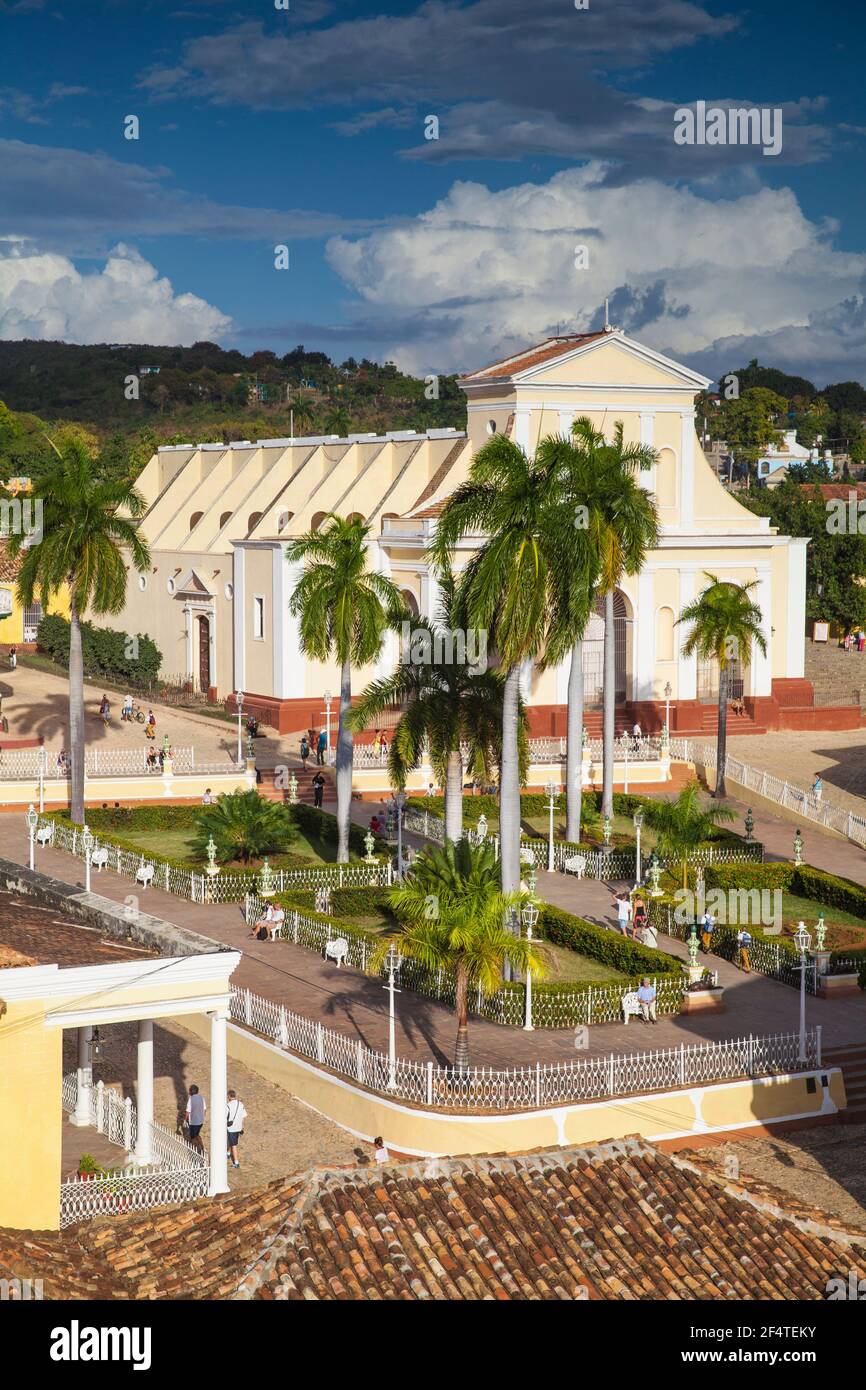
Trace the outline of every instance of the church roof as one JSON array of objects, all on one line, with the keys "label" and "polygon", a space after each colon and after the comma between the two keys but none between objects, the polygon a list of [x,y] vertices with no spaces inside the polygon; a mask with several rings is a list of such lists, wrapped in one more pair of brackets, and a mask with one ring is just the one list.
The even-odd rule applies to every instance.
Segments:
[{"label": "church roof", "polygon": [[576,348],[610,336],[602,330],[590,333],[559,335],[527,348],[515,355],[498,361],[482,369],[465,374],[460,380],[508,377],[571,352]]}]

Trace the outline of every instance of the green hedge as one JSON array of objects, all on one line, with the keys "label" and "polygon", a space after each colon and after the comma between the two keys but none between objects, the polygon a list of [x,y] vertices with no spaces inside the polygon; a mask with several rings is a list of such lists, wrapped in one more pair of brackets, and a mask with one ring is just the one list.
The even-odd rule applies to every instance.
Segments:
[{"label": "green hedge", "polygon": [[[291,808],[293,820],[309,837],[328,844],[336,844],[338,839],[337,816],[304,803],[299,803]],[[362,857],[366,854],[365,836],[367,832],[352,821],[349,832],[349,848]],[[391,852],[384,838],[380,836],[374,836],[374,854],[389,857]]]},{"label": "green hedge", "polygon": [[[122,681],[127,679],[139,684],[154,680],[158,677],[163,655],[148,634],[131,634],[113,629],[97,627],[83,620],[81,624],[83,664],[85,675],[110,677]],[[48,614],[43,617],[38,626],[37,639],[40,648],[65,669],[69,666],[70,622],[61,616]]]},{"label": "green hedge", "polygon": [[548,904],[543,910],[541,920],[545,938],[555,945],[563,946],[581,955],[595,960],[631,977],[650,973],[655,975],[681,973],[682,965],[678,959],[662,951],[632,940],[609,928],[599,926]]}]

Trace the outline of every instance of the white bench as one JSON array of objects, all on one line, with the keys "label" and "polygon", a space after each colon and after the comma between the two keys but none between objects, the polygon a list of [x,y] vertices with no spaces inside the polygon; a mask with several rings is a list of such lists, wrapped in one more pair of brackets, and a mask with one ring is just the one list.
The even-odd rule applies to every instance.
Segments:
[{"label": "white bench", "polygon": [[103,846],[96,849],[91,853],[91,865],[100,871],[108,866],[109,852],[108,848]]},{"label": "white bench", "polygon": [[563,863],[564,872],[573,873],[581,880],[586,870],[586,857],[582,855],[573,855],[566,858]]},{"label": "white bench", "polygon": [[640,1003],[638,999],[636,991],[630,991],[623,995],[621,1001],[621,1009],[624,1024],[627,1025],[631,1016],[640,1017]]},{"label": "white bench", "polygon": [[37,843],[41,846],[45,846],[53,842],[55,830],[55,825],[53,821],[51,824],[39,828],[36,832],[35,838]]},{"label": "white bench", "polygon": [[324,959],[335,959],[338,969],[348,956],[349,946],[348,942],[345,938],[339,937],[325,943],[324,952]]},{"label": "white bench", "polygon": [[139,866],[135,876],[135,882],[141,884],[145,888],[150,885],[154,877],[155,869],[154,864],[142,863]]}]

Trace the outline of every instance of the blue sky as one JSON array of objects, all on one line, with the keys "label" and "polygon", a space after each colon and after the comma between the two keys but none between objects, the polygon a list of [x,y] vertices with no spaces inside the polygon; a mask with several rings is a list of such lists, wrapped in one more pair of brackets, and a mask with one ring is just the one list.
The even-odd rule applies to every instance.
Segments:
[{"label": "blue sky", "polygon": [[[821,381],[866,377],[863,25],[847,0],[765,0],[751,9],[710,0],[592,0],[583,12],[570,0],[339,0],[292,0],[288,13],[258,0],[0,0],[0,337],[174,342],[206,337],[244,349],[287,350],[300,341],[336,356],[392,357],[411,371],[466,369],[555,330],[592,327],[608,295],[614,319],[634,335],[711,373],[754,356]],[[782,109],[784,140],[776,158],[753,146],[680,147],[673,139],[675,109],[697,103]],[[277,243],[290,246],[290,270],[273,269]],[[123,139],[124,117],[139,117],[139,140]],[[426,116],[439,119],[439,140],[424,140]],[[588,266],[576,267],[577,246],[587,246]]]}]

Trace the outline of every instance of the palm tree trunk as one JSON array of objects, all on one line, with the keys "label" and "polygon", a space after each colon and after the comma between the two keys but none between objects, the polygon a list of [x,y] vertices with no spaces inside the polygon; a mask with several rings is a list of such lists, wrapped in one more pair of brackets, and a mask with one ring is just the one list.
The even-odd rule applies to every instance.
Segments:
[{"label": "palm tree trunk", "polygon": [[520,874],[520,792],[518,746],[518,708],[520,667],[516,666],[509,670],[504,686],[502,720],[502,747],[500,773],[500,836],[501,880],[503,892],[513,892],[519,890]]},{"label": "palm tree trunk", "polygon": [[572,649],[568,688],[566,788],[567,802],[566,827],[566,839],[575,842],[579,841],[582,804],[582,775],[583,753],[582,740],[584,697],[584,679],[582,661],[583,641],[578,638]]},{"label": "palm tree trunk", "polygon": [[353,734],[348,725],[348,715],[351,708],[351,667],[348,658],[342,663],[341,679],[339,724],[336,757],[336,777],[338,836],[337,863],[348,863],[353,760]]},{"label": "palm tree trunk", "polygon": [[463,830],[463,764],[461,752],[457,749],[450,752],[447,759],[445,790],[445,840],[456,842],[461,838]]},{"label": "palm tree trunk", "polygon": [[459,960],[456,967],[455,996],[455,1004],[458,1024],[455,1051],[455,1068],[460,1073],[467,1071],[469,1059],[468,1038],[468,981],[465,967]]},{"label": "palm tree trunk", "polygon": [[726,789],[724,773],[726,750],[727,715],[729,676],[729,667],[725,666],[720,672],[719,681],[719,699],[717,733],[717,755],[716,784],[714,792],[714,798],[719,799],[726,797]]},{"label": "palm tree trunk", "polygon": [[84,783],[85,761],[85,745],[82,638],[79,612],[73,595],[70,610],[69,702],[71,778],[71,812],[73,821],[81,826],[85,819]]},{"label": "palm tree trunk", "polygon": [[614,594],[612,589],[604,595],[603,700],[603,786],[601,811],[603,816],[613,816],[613,783],[616,691],[614,621]]}]

